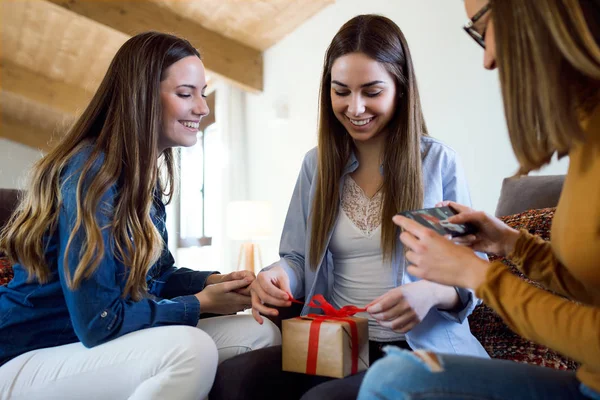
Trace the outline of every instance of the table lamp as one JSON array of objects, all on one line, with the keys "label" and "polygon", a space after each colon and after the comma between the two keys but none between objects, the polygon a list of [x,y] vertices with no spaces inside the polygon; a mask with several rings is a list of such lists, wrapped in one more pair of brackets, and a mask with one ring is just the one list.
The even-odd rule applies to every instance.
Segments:
[{"label": "table lamp", "polygon": [[227,207],[227,231],[230,239],[244,241],[240,248],[237,266],[237,270],[248,270],[256,273],[255,267],[262,268],[262,263],[259,244],[253,242],[254,240],[270,236],[272,229],[272,214],[270,202],[262,201],[231,201]]}]

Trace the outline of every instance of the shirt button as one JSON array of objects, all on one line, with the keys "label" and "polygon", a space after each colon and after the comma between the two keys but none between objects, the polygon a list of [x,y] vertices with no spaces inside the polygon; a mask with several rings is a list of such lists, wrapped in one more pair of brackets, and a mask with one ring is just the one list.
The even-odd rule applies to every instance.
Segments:
[{"label": "shirt button", "polygon": [[103,311],[100,316],[102,317],[100,318],[104,318],[108,315],[107,311]]}]

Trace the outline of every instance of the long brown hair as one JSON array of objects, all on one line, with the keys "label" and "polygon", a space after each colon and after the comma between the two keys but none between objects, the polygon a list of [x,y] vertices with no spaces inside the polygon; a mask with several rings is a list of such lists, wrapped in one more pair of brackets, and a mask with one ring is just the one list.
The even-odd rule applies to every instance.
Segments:
[{"label": "long brown hair", "polygon": [[506,118],[512,146],[520,165],[519,174],[525,174],[548,163],[556,152],[560,157],[568,153],[574,141],[583,139],[582,120],[599,104],[600,74],[600,48],[598,44],[600,25],[600,8],[590,0],[504,0],[492,2],[492,6],[498,62]]},{"label": "long brown hair", "polygon": [[[163,247],[163,240],[149,216],[156,189],[169,200],[172,196],[175,171],[173,150],[168,149],[158,155],[158,140],[162,127],[162,110],[160,94],[160,82],[164,79],[167,68],[177,61],[188,56],[200,56],[197,50],[187,41],[174,36],[155,32],[147,32],[132,37],[119,50],[112,61],[104,78],[88,106],[70,130],[49,153],[34,166],[27,192],[1,236],[0,245],[13,263],[19,262],[28,271],[30,279],[34,277],[41,283],[46,283],[51,272],[45,257],[46,239],[56,231],[62,202],[61,189],[65,179],[61,175],[70,159],[84,148],[89,149],[90,155],[81,170],[76,189],[76,210],[66,210],[76,213],[76,221],[70,236],[64,258],[64,267],[69,287],[76,288],[98,268],[108,244],[103,241],[102,230],[110,228],[114,243],[115,257],[130,270],[123,294],[138,301],[146,292],[146,273],[157,260]],[[101,198],[115,184],[119,193],[114,200],[109,227],[99,226],[96,216]],[[73,276],[69,273],[68,255],[72,251],[80,256]],[[72,248],[76,234],[84,234],[83,248]],[[159,162],[166,166],[166,174],[159,173]]]},{"label": "long brown hair", "polygon": [[311,215],[312,227],[309,260],[312,269],[316,269],[329,235],[333,228],[339,209],[340,179],[353,147],[352,139],[335,116],[331,104],[331,69],[336,59],[350,53],[360,52],[382,64],[394,79],[397,93],[395,114],[387,127],[387,142],[383,153],[382,222],[381,242],[384,256],[390,259],[396,248],[397,230],[391,219],[399,211],[420,208],[423,203],[423,186],[421,164],[420,137],[427,134],[413,64],[406,39],[397,25],[386,17],[375,15],[361,15],[353,18],[343,25],[334,37],[326,52],[321,82],[319,112],[317,186]]}]

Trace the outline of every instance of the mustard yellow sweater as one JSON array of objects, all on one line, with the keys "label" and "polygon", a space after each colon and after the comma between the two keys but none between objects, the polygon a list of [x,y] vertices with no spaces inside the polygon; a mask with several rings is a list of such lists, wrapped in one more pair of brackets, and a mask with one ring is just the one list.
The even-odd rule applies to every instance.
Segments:
[{"label": "mustard yellow sweater", "polygon": [[498,313],[512,330],[524,337],[558,351],[582,364],[576,375],[579,380],[594,390],[600,392],[600,112],[595,112],[587,126],[585,143],[575,145],[569,153],[570,163],[562,194],[554,217],[551,234],[551,243],[522,231],[515,248],[509,257],[529,279],[539,282],[549,289],[576,301],[576,303],[531,286],[509,272],[499,261],[492,264],[485,282],[476,290],[476,294]]}]

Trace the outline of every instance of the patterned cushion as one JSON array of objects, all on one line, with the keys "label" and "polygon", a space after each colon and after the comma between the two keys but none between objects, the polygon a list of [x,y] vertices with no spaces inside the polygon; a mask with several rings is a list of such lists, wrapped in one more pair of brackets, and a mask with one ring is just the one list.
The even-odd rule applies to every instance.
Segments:
[{"label": "patterned cushion", "polygon": [[[493,310],[485,305],[478,306],[469,318],[472,333],[481,343],[492,358],[507,359],[520,362],[565,370],[575,370],[578,364],[543,346],[522,338],[510,330]],[[554,215],[555,208],[547,208],[543,209],[532,210],[499,218],[515,229],[527,229],[530,233],[540,236],[546,240],[550,239],[551,222]],[[539,287],[540,285],[531,281],[525,277],[506,259],[500,260],[514,273],[529,283]],[[491,256],[491,260],[497,259]]]},{"label": "patterned cushion", "polygon": [[12,279],[13,275],[13,271],[11,263],[10,263],[6,257],[0,257],[0,286],[5,285]]}]

